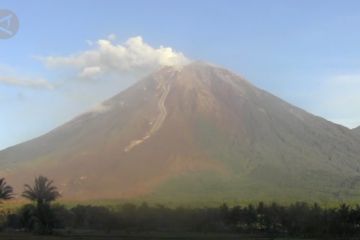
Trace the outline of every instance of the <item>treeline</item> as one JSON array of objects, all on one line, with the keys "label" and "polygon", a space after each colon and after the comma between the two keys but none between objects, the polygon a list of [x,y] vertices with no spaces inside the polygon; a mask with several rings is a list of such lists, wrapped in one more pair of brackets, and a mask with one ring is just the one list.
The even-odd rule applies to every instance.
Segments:
[{"label": "treeline", "polygon": [[[275,203],[271,204],[260,203],[256,205],[238,206],[229,207],[225,204],[219,207],[189,208],[171,208],[160,205],[150,206],[145,203],[138,206],[133,204],[126,204],[116,207],[78,206],[69,208],[51,203],[59,198],[60,194],[52,181],[40,175],[35,180],[32,186],[25,185],[21,196],[33,202],[25,205],[13,213],[8,213],[0,227],[26,231],[41,234],[52,234],[54,229],[89,229],[110,232],[114,230],[134,232],[162,231],[173,232],[202,232],[260,234],[275,236],[318,237],[360,237],[360,206],[352,207],[344,204],[336,208],[323,208],[316,204],[297,203],[287,206],[282,206]],[[13,188],[6,183],[5,179],[0,178],[0,200],[6,201],[14,197]]]},{"label": "treeline", "polygon": [[[150,206],[145,203],[139,206],[131,204],[125,204],[116,208],[89,206],[78,206],[68,209],[60,205],[53,205],[46,220],[50,227],[61,229],[90,229],[108,232],[115,230],[132,232],[151,231],[184,232],[203,232],[260,234],[274,236],[319,237],[329,236],[348,237],[360,235],[360,207],[352,208],[344,204],[337,208],[325,209],[316,204],[310,206],[305,203],[298,203],[288,206],[280,206],[275,203],[268,205],[262,203],[255,205],[229,207],[225,204],[216,208],[169,208],[161,205]],[[32,231],[36,228],[36,222],[32,216],[36,209],[34,205],[27,205],[7,217],[7,227]]]}]

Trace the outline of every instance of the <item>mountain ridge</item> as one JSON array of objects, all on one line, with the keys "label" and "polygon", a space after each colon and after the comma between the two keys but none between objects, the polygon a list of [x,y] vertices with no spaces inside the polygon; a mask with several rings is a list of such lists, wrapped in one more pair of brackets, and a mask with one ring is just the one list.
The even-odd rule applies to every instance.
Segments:
[{"label": "mountain ridge", "polygon": [[170,201],[175,199],[188,200],[229,200],[233,199],[254,200],[337,200],[356,199],[360,197],[359,173],[360,165],[360,137],[351,130],[311,114],[253,85],[243,78],[225,69],[198,62],[179,68],[165,67],[145,78],[124,91],[101,104],[97,109],[84,114],[40,137],[0,152],[0,166],[4,169],[0,173],[19,186],[38,174],[44,174],[54,178],[59,184],[64,196],[71,198],[96,199],[100,195],[104,198],[130,198],[143,197]]}]

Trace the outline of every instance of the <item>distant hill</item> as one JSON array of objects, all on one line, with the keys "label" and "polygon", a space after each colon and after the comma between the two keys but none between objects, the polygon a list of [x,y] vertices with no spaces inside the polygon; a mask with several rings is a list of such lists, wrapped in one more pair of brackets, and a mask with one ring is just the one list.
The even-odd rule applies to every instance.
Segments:
[{"label": "distant hill", "polygon": [[100,105],[97,109],[84,114],[43,136],[7,149],[0,153],[0,175],[5,177],[19,189],[24,182],[32,181],[35,175],[42,174],[54,179],[59,186],[65,198],[90,199],[142,198],[163,201],[283,201],[331,201],[360,199],[360,136],[348,129],[306,112],[253,85],[239,76],[225,69],[204,63],[196,62],[181,68],[167,67],[154,73]]}]

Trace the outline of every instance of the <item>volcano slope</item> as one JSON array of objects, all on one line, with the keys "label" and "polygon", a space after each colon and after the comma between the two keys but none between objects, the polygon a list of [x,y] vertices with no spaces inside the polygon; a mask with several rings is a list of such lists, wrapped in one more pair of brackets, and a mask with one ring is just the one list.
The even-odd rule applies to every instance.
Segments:
[{"label": "volcano slope", "polygon": [[360,134],[360,126],[351,130],[357,134]]},{"label": "volcano slope", "polygon": [[5,177],[19,189],[40,173],[55,180],[65,198],[81,199],[130,198],[152,199],[158,201],[200,201],[204,202],[217,201],[319,201],[360,200],[360,136],[349,129],[308,113],[251,84],[239,76],[225,69],[207,64],[196,62],[180,68],[165,67],[138,82],[133,86],[103,103],[100,110],[88,112],[40,137],[4,150],[0,152],[0,175]]}]

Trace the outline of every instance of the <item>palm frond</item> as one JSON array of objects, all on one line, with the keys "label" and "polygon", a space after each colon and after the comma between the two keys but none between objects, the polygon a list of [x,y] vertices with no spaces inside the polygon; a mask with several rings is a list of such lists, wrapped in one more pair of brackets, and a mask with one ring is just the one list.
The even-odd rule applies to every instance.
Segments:
[{"label": "palm frond", "polygon": [[36,201],[44,203],[48,203],[55,200],[60,197],[60,194],[57,189],[53,184],[53,181],[52,181],[47,178],[43,176],[40,176],[36,178],[35,177],[34,186],[32,187],[26,184],[24,187],[24,190],[22,194],[23,197],[28,199],[32,201]]},{"label": "palm frond", "polygon": [[0,178],[0,200],[8,200],[13,198],[14,197],[13,188],[7,184],[4,178]]}]

